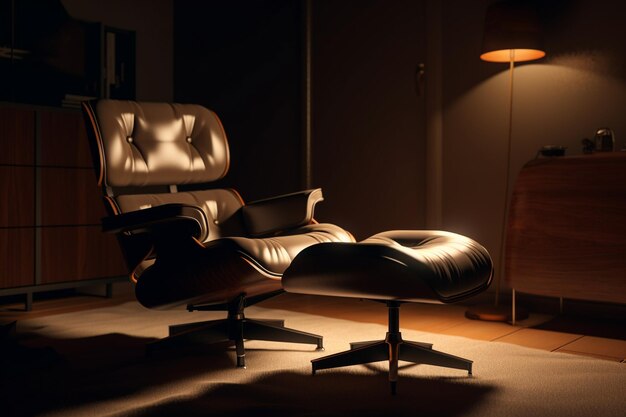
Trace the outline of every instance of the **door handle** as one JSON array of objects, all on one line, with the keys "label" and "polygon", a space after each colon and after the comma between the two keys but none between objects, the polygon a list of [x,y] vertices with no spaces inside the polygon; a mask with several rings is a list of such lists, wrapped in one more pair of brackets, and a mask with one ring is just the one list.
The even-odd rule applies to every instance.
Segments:
[{"label": "door handle", "polygon": [[424,84],[425,80],[425,64],[423,63],[419,63],[416,68],[415,73],[415,91],[417,96],[421,96],[424,94],[425,86]]}]

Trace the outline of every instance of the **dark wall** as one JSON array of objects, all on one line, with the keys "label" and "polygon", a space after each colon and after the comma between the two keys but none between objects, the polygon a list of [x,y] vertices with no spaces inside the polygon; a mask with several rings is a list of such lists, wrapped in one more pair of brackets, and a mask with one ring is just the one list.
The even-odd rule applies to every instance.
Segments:
[{"label": "dark wall", "polygon": [[302,85],[302,17],[301,2],[296,0],[214,1],[179,0],[174,2],[174,101],[202,104],[214,110],[222,120],[229,140],[231,155],[231,168],[223,184],[238,189],[246,201],[294,191],[301,189]]},{"label": "dark wall", "polygon": [[[396,228],[411,229],[423,227],[425,212],[425,126],[423,97],[416,96],[415,70],[425,58],[424,2],[409,0],[327,1],[311,1],[312,41],[312,124],[311,187],[323,187],[326,200],[316,211],[318,220],[341,224],[360,238],[382,231]],[[224,123],[232,151],[232,166],[224,184],[239,189],[247,200],[298,190],[302,187],[304,167],[303,148],[303,43],[305,2],[298,0],[276,0],[220,2],[174,1],[175,101],[200,103],[216,111]]]},{"label": "dark wall", "polygon": [[313,185],[323,188],[326,199],[316,211],[319,220],[337,223],[347,228],[359,239],[384,230],[423,228],[425,213],[425,132],[424,97],[416,94],[415,72],[418,64],[425,60],[424,2],[412,0],[353,0],[347,1],[317,0],[312,3],[313,38],[312,59],[312,173]]}]

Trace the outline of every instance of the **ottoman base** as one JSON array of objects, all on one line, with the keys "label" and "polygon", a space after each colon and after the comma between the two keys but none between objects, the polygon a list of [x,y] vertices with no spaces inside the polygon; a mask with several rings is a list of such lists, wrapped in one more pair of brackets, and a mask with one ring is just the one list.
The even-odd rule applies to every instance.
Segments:
[{"label": "ottoman base", "polygon": [[432,344],[404,341],[399,330],[399,315],[400,301],[386,301],[389,312],[388,330],[385,340],[350,343],[350,350],[312,360],[312,371],[314,375],[319,370],[389,360],[389,380],[392,394],[396,395],[398,375],[398,361],[401,360],[418,364],[425,364],[465,370],[472,375],[472,361],[437,351],[432,349]]}]

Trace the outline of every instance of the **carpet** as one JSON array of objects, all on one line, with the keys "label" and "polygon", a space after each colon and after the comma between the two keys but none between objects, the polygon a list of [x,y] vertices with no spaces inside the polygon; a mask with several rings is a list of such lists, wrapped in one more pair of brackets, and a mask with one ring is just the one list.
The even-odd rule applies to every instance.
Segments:
[{"label": "carpet", "polygon": [[403,339],[433,343],[433,348],[474,361],[474,377],[468,377],[464,371],[401,362],[397,396],[390,396],[387,378],[387,366],[385,362],[320,371],[311,376],[310,359],[348,349],[348,342],[381,339],[387,330],[384,326],[254,306],[245,311],[250,318],[286,319],[286,326],[324,335],[326,352],[316,352],[313,346],[256,341],[247,341],[247,369],[234,368],[234,352],[225,346],[179,351],[148,357],[144,354],[144,343],[165,336],[169,324],[223,318],[223,312],[189,313],[183,310],[161,311],[146,310],[133,301],[116,306],[28,320],[18,323],[13,343],[3,346],[0,385],[0,415],[5,416],[283,416],[513,416],[584,416],[623,417],[626,413],[626,364],[530,349],[503,343],[478,341],[466,338],[403,330]]}]

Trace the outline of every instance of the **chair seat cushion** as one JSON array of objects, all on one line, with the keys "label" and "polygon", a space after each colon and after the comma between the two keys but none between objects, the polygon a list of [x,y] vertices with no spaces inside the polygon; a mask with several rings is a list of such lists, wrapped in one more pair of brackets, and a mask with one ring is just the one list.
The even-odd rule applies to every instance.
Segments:
[{"label": "chair seat cushion", "polygon": [[299,293],[385,300],[441,302],[448,303],[472,296],[486,289],[491,281],[493,268],[491,258],[487,250],[475,241],[462,235],[441,231],[415,231],[405,230],[380,233],[358,243],[323,243],[309,247],[298,254],[284,273],[282,284],[286,291]]},{"label": "chair seat cushion", "polygon": [[290,264],[297,254],[307,247],[320,243],[335,242],[353,242],[352,236],[343,229],[335,225],[322,223],[307,225],[272,236],[263,238],[226,237],[219,240],[234,242],[247,258],[271,274],[281,275]]},{"label": "chair seat cushion", "polygon": [[287,234],[258,239],[239,237],[230,237],[213,240],[199,246],[190,238],[191,247],[182,246],[179,251],[172,250],[157,259],[154,265],[146,269],[137,282],[136,295],[141,304],[149,308],[166,308],[182,304],[200,304],[225,302],[244,293],[249,297],[280,290],[281,286],[281,275],[298,252],[307,247],[321,242],[352,241],[351,235],[337,226],[329,224],[311,224],[291,231]]}]

